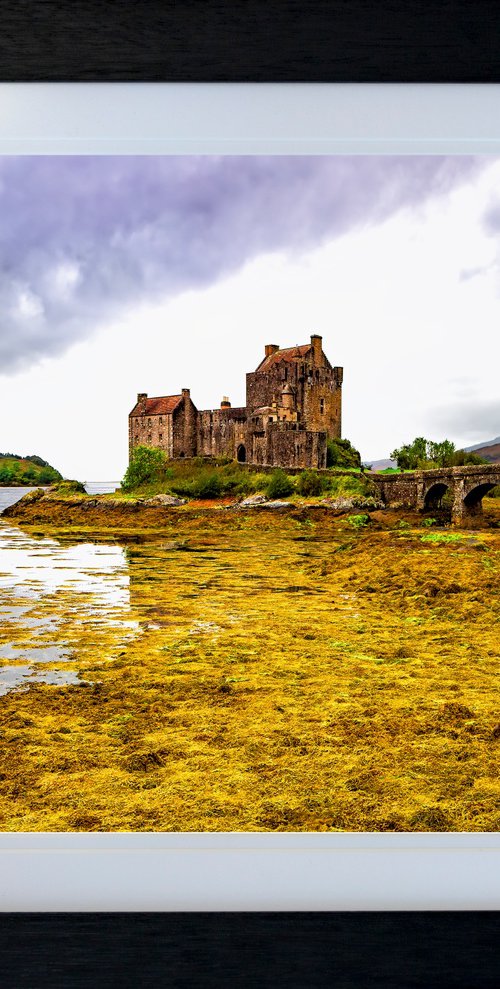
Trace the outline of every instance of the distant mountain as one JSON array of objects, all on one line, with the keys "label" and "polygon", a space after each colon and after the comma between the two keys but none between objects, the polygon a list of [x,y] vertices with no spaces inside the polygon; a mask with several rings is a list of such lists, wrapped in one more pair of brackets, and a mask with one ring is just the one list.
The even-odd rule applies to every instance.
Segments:
[{"label": "distant mountain", "polygon": [[473,446],[465,447],[463,448],[468,452],[474,452],[478,451],[483,448],[486,448],[500,444],[500,435],[490,441],[484,441],[480,443]]},{"label": "distant mountain", "polygon": [[493,440],[465,448],[469,452],[473,452],[487,460],[491,463],[497,464],[500,463],[500,437],[497,437]]},{"label": "distant mountain", "polygon": [[388,468],[393,468],[397,467],[396,461],[389,459],[380,459],[371,461],[369,460],[363,462],[365,465],[370,466],[373,471],[379,471],[384,470]]}]

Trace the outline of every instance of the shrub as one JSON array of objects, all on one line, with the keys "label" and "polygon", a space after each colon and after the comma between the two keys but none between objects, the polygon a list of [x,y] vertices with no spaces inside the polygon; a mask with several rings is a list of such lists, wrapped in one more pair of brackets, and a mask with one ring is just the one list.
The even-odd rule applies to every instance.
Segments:
[{"label": "shrub", "polygon": [[293,483],[288,475],[280,468],[277,468],[271,475],[266,488],[266,492],[269,498],[274,499],[285,497],[293,493],[294,489]]},{"label": "shrub", "polygon": [[359,453],[348,440],[342,439],[327,439],[327,456],[326,467],[333,467],[361,468],[361,457]]},{"label": "shrub", "polygon": [[213,473],[201,477],[192,483],[190,491],[192,497],[202,499],[210,499],[220,497],[223,492],[221,480],[217,474]]},{"label": "shrub", "polygon": [[63,480],[56,485],[55,488],[56,493],[60,495],[81,494],[86,494],[86,490],[84,485],[82,482],[75,480]]},{"label": "shrub", "polygon": [[324,488],[324,482],[322,476],[312,469],[302,471],[296,482],[296,489],[299,494],[306,497],[320,495]]},{"label": "shrub", "polygon": [[166,461],[166,454],[162,450],[143,445],[139,445],[132,452],[129,465],[120,486],[126,491],[133,489],[147,482],[154,480],[165,467]]}]

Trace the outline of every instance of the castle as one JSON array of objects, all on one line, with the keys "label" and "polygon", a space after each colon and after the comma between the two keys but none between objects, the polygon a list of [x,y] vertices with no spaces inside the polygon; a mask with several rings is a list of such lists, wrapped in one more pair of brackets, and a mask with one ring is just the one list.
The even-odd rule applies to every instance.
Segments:
[{"label": "castle", "polygon": [[159,397],[148,397],[147,393],[138,393],[136,404],[129,415],[129,455],[137,445],[148,445],[164,450],[169,459],[198,456],[207,457],[227,456],[240,462],[258,465],[303,468],[326,468],[327,440],[341,437],[341,400],[343,368],[332,366],[323,352],[321,336],[313,334],[309,344],[281,349],[275,344],[266,345],[264,358],[254,371],[246,374],[246,407],[233,408],[228,398],[224,397],[219,409],[198,411],[191,398],[189,389],[182,389],[181,394]]}]

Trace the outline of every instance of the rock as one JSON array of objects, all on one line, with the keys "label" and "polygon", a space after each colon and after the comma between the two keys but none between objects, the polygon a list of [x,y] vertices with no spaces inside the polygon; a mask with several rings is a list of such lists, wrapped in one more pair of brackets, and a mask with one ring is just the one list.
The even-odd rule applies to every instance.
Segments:
[{"label": "rock", "polygon": [[263,504],[267,502],[268,498],[263,494],[255,494],[244,499],[239,503],[239,507],[245,508]]},{"label": "rock", "polygon": [[347,497],[341,497],[336,499],[326,498],[322,499],[320,504],[338,511],[350,511],[354,509],[379,510],[385,507],[384,503],[371,497],[363,498],[359,496],[349,498]]},{"label": "rock", "polygon": [[39,500],[44,497],[45,493],[44,488],[35,488],[35,489],[26,493],[20,500],[25,504],[34,502]]},{"label": "rock", "polygon": [[148,499],[144,503],[147,505],[154,505],[166,507],[178,506],[186,504],[187,500],[172,495],[160,493]]},{"label": "rock", "polygon": [[293,507],[292,503],[290,502],[278,500],[269,501],[259,506],[265,509],[273,509],[277,510],[286,508]]}]

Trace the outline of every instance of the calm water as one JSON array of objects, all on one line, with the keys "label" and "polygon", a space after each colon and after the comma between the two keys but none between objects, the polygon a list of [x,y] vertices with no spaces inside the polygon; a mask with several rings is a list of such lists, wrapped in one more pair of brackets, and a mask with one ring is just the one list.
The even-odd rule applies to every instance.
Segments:
[{"label": "calm water", "polygon": [[[106,622],[106,628],[119,630],[120,643],[134,625],[128,620],[129,580],[123,548],[119,546],[88,543],[67,546],[52,538],[33,538],[0,518],[0,694],[21,686],[36,682],[60,684],[80,682],[75,664],[75,657],[86,626]],[[24,487],[0,488],[0,513],[33,488]],[[91,494],[115,491],[116,482],[93,482],[86,487]],[[64,601],[65,608],[58,607]]]}]

